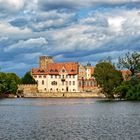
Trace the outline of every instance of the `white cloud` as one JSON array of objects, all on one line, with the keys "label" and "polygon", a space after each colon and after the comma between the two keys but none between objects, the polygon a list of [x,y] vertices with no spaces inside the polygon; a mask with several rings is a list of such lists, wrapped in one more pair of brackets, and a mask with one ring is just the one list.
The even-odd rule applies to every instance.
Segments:
[{"label": "white cloud", "polygon": [[46,39],[42,37],[38,38],[32,38],[25,41],[23,40],[21,40],[15,44],[12,45],[5,48],[4,49],[5,52],[9,52],[18,51],[18,50],[22,51],[24,50],[23,49],[27,49],[27,51],[25,50],[23,51],[26,51],[26,53],[29,49],[31,52],[31,48],[32,49],[38,48],[41,49],[41,47],[45,45],[45,47],[48,43]]},{"label": "white cloud", "polygon": [[108,19],[108,23],[112,31],[116,31],[117,32],[122,30],[122,25],[125,21],[125,18],[119,17],[109,17]]},{"label": "white cloud", "polygon": [[7,10],[13,12],[18,11],[23,8],[25,0],[0,0],[0,9],[3,9],[5,12]]},{"label": "white cloud", "polygon": [[17,27],[15,27],[10,24],[6,22],[0,22],[0,33],[5,34],[18,34],[27,33],[31,33],[31,30],[27,28],[21,29]]}]

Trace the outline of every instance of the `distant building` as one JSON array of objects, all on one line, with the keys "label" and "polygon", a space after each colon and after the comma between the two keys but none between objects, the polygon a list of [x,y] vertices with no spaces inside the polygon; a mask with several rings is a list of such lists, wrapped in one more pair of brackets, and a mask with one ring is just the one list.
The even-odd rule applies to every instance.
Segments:
[{"label": "distant building", "polygon": [[97,85],[95,80],[93,76],[92,76],[94,72],[94,67],[92,67],[89,63],[85,66],[82,65],[76,62],[66,62],[58,63],[54,62],[52,57],[50,56],[41,56],[39,62],[40,67],[38,68],[33,68],[32,70],[32,74],[33,78],[37,81],[38,85],[38,91],[41,92],[75,92],[88,91],[92,91]]},{"label": "distant building", "polygon": [[129,70],[121,70],[121,71],[124,81],[129,81],[131,78],[131,71]]}]

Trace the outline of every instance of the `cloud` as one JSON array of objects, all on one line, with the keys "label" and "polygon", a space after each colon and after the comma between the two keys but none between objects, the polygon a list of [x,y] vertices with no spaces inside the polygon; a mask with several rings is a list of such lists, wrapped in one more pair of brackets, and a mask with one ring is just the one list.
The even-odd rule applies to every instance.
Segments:
[{"label": "cloud", "polygon": [[77,9],[87,7],[91,7],[103,5],[106,6],[122,6],[120,5],[124,6],[125,5],[130,7],[132,5],[133,5],[132,8],[133,7],[139,4],[140,2],[139,0],[122,0],[124,1],[120,0],[99,0],[101,1],[97,0],[86,0],[86,3],[85,0],[76,0],[78,1],[72,0],[46,0],[48,1],[44,0],[40,0],[39,3],[39,5],[40,9],[46,11],[46,10],[59,9]]},{"label": "cloud", "polygon": [[21,11],[19,10],[22,10],[24,6],[25,2],[25,0],[0,0],[0,19],[4,20],[3,19],[3,18],[7,18],[19,12]]},{"label": "cloud", "polygon": [[46,47],[47,43],[46,39],[45,39],[41,37],[39,38],[34,38],[27,40],[23,41],[25,40],[21,40],[15,44],[12,45],[5,48],[4,47],[4,52],[15,52],[19,51],[23,53],[23,52],[34,51],[32,52],[36,51],[40,51],[38,50],[43,49]]},{"label": "cloud", "polygon": [[36,20],[35,18],[36,21],[31,24],[31,28],[36,31],[48,30],[49,29],[60,28],[66,26],[67,26],[72,23],[75,19],[75,13],[66,12],[62,12],[55,10],[53,10],[51,11],[38,13],[36,16]]},{"label": "cloud", "polygon": [[29,33],[32,31],[28,28],[26,28],[22,29],[17,27],[11,26],[12,25],[6,22],[0,22],[0,33],[7,35],[12,34],[22,34]]},{"label": "cloud", "polygon": [[70,0],[34,0],[30,1],[20,0],[21,1],[15,0],[12,1],[8,0],[4,1],[0,0],[0,67],[2,67],[2,70],[15,72],[21,75],[28,70],[33,67],[38,67],[38,59],[40,55],[53,55],[56,61],[77,61],[85,64],[89,61],[94,65],[100,60],[111,56],[113,61],[116,61],[118,56],[123,54],[128,51],[136,51],[140,52],[140,6],[139,8],[140,2],[139,0],[96,0],[77,0],[78,1]]}]

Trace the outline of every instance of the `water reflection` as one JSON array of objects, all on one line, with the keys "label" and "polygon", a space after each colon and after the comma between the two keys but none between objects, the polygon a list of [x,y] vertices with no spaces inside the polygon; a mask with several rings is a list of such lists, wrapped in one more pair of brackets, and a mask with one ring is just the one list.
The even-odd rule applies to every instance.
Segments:
[{"label": "water reflection", "polygon": [[140,139],[140,113],[139,102],[102,102],[97,99],[5,99],[0,101],[0,139],[17,140],[15,139],[24,140],[58,140],[103,140],[136,140]]}]

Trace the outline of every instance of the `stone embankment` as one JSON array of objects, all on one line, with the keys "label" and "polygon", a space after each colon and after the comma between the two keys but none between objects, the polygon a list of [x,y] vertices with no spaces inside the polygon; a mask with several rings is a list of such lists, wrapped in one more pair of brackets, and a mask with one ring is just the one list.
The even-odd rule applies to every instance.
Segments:
[{"label": "stone embankment", "polygon": [[50,98],[54,98],[52,97],[57,98],[103,98],[104,96],[105,95],[101,94],[100,90],[97,88],[96,88],[91,92],[38,92],[37,87],[37,85],[19,85],[18,87],[18,91],[20,91],[21,92],[22,90],[22,95],[21,93],[22,96],[20,97],[33,98],[31,97],[36,98],[34,97],[43,98],[47,97]]},{"label": "stone embankment", "polygon": [[78,92],[74,93],[70,92],[67,92],[63,93],[65,92],[61,93],[57,92],[55,93],[51,92],[53,93],[47,92],[49,93],[45,92],[47,93],[24,93],[24,97],[36,97],[40,98],[43,97],[41,98],[46,97],[51,98],[55,97],[56,98],[61,98],[59,97],[64,98],[94,98],[92,97],[97,98],[101,97],[100,98],[104,97],[104,95],[102,94],[91,92]]}]

